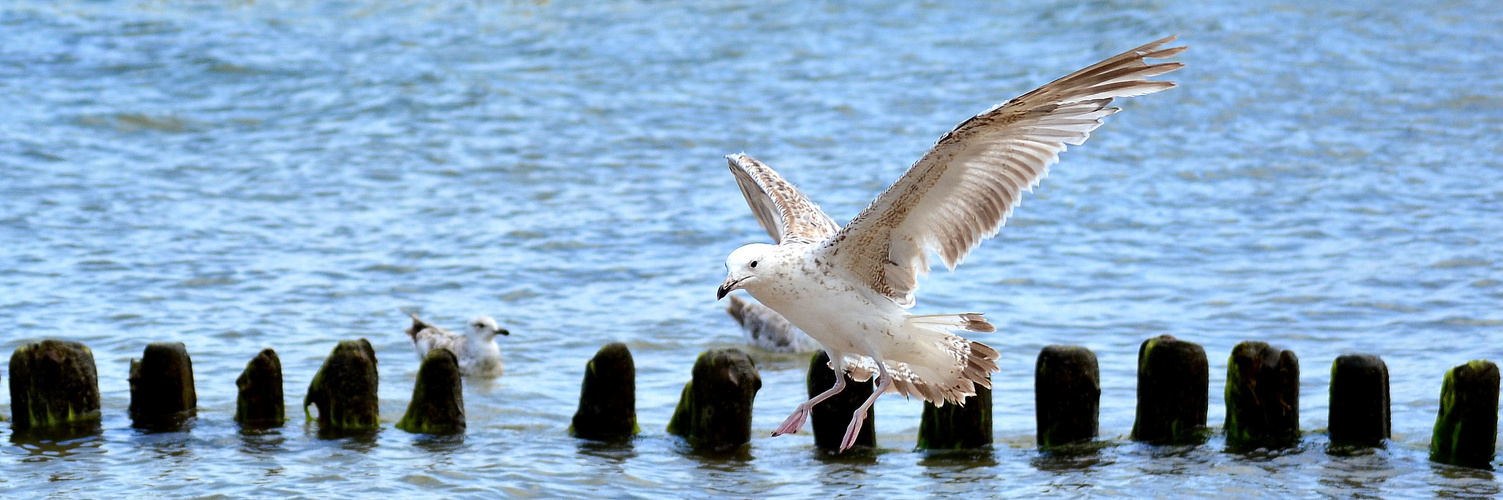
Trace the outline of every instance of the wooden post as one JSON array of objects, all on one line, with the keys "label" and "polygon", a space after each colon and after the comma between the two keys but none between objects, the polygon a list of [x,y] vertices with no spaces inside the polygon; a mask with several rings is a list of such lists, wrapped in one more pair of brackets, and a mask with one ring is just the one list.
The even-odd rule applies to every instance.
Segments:
[{"label": "wooden post", "polygon": [[[857,382],[850,378],[848,374],[841,374],[845,379],[846,387],[838,394],[811,408],[810,421],[816,447],[828,450],[838,450],[856,409],[874,392],[873,381]],[[836,382],[836,372],[829,367],[830,357],[822,350],[812,357],[806,380],[807,392],[811,398],[833,387]],[[875,447],[875,407],[870,407],[853,446]]]},{"label": "wooden post", "polygon": [[461,378],[457,359],[453,353],[445,348],[431,349],[421,364],[416,379],[413,395],[406,412],[401,420],[396,424],[396,428],[412,433],[433,434],[449,434],[462,433],[466,427]]},{"label": "wooden post", "polygon": [[635,410],[635,371],[633,358],[628,347],[620,341],[604,345],[586,365],[584,379],[582,383],[578,409],[572,420],[569,433],[578,438],[603,441],[610,441],[627,439],[640,433]]},{"label": "wooden post", "polygon": [[698,450],[718,453],[738,450],[750,441],[753,400],[762,383],[754,361],[738,348],[705,351],[697,359],[692,371],[692,379],[683,389],[680,399],[666,432],[686,438],[690,445]]},{"label": "wooden post", "polygon": [[379,413],[377,360],[372,346],[365,338],[355,341],[341,341],[333,350],[311,382],[303,403],[305,414],[310,421],[314,418],[308,411],[308,405],[316,405],[319,414],[317,420],[321,428],[332,431],[352,430],[357,431],[379,428]]},{"label": "wooden post", "polygon": [[278,356],[273,349],[267,348],[262,351],[248,363],[245,369],[236,381],[238,392],[235,421],[244,427],[253,428],[279,427],[285,423],[286,417],[281,364]]},{"label": "wooden post", "polygon": [[1208,393],[1209,369],[1208,360],[1202,347],[1192,342],[1179,340],[1169,335],[1163,335],[1146,341],[1140,347],[1138,358],[1138,376],[1136,417],[1132,432],[1133,439],[1156,444],[1204,443]]},{"label": "wooden post", "polygon": [[976,384],[976,395],[965,398],[962,404],[948,403],[941,408],[925,401],[921,420],[916,448],[927,450],[955,450],[978,449],[988,447],[993,443],[992,432],[992,389]]},{"label": "wooden post", "polygon": [[35,431],[64,430],[81,427],[96,428],[101,420],[99,388],[95,363],[91,350],[80,342],[45,340],[20,346],[14,351],[9,363],[9,381],[12,415],[12,427],[17,431]]},{"label": "wooden post", "polygon": [[1299,437],[1298,421],[1299,405],[1299,372],[1298,359],[1292,351],[1276,349],[1263,342],[1245,341],[1235,346],[1229,359],[1225,393],[1226,411],[1225,429],[1228,446],[1280,448],[1296,445]]},{"label": "wooden post", "polygon": [[1041,450],[1059,446],[1090,441],[1097,435],[1100,393],[1099,368],[1095,354],[1085,347],[1075,346],[1049,345],[1041,351],[1036,362],[1035,394],[1037,431],[1037,442]]},{"label": "wooden post", "polygon": [[1446,373],[1443,384],[1438,415],[1433,431],[1430,457],[1432,461],[1461,466],[1488,468],[1494,456],[1497,432],[1500,375],[1497,365],[1487,360],[1477,360],[1453,368]]},{"label": "wooden post", "polygon": [[147,345],[140,360],[131,360],[129,380],[131,392],[131,399],[129,411],[135,427],[159,430],[174,431],[196,414],[196,396],[191,359],[182,342],[158,342]]},{"label": "wooden post", "polygon": [[1382,445],[1390,436],[1391,426],[1388,370],[1382,359],[1375,355],[1348,354],[1340,356],[1333,361],[1331,372],[1329,418],[1328,434],[1333,445],[1370,447]]}]

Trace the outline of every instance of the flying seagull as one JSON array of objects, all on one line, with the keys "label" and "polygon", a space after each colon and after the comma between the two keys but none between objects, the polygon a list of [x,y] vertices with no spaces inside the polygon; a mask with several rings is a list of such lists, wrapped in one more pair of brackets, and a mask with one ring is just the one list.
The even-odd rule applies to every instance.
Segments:
[{"label": "flying seagull", "polygon": [[420,360],[424,359],[431,349],[446,349],[455,355],[461,373],[468,377],[494,378],[500,376],[504,371],[499,348],[494,339],[496,335],[509,335],[509,331],[499,327],[496,321],[488,316],[478,316],[467,323],[467,333],[463,335],[453,333],[428,323],[418,318],[415,314],[409,313],[413,321],[412,326],[405,331],[410,338]]},{"label": "flying seagull", "polygon": [[[843,228],[770,167],[744,154],[727,155],[728,165],[755,216],[776,244],[750,244],[733,251],[726,260],[728,276],[718,289],[718,298],[741,288],[818,341],[831,358],[831,367],[862,382],[879,375],[877,390],[855,411],[839,450],[851,448],[869,408],[882,393],[893,392],[941,406],[975,394],[975,383],[990,388],[989,372],[997,370],[998,351],[984,344],[960,337],[950,331],[992,332],[996,329],[978,313],[914,315],[905,311],[914,305],[918,277],[929,272],[928,252],[935,252],[950,271],[983,239],[996,235],[1025,191],[1037,185],[1068,145],[1079,145],[1118,108],[1108,106],[1114,98],[1144,95],[1174,87],[1173,82],[1146,80],[1183,67],[1177,62],[1147,64],[1144,60],[1169,58],[1187,47],[1160,48],[1177,37],[1170,36],[1101,61],[972,117],[943,136],[922,158]],[[798,432],[814,405],[844,390],[844,377],[837,377],[837,385],[803,403],[774,431],[773,436]]]}]

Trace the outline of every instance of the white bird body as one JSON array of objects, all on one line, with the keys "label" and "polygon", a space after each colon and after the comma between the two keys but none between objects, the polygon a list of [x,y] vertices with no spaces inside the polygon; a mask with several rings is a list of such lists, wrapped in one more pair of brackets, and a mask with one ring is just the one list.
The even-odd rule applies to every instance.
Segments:
[{"label": "white bird body", "polygon": [[497,334],[509,336],[509,331],[499,328],[495,320],[487,316],[479,316],[471,320],[467,325],[467,334],[463,335],[453,333],[423,321],[414,314],[409,314],[414,322],[406,331],[420,360],[424,358],[433,349],[446,349],[455,355],[461,374],[468,377],[494,378],[500,376],[504,371],[500,350],[494,339]]},{"label": "white bird body", "polygon": [[766,306],[755,301],[742,299],[736,295],[730,295],[726,311],[740,324],[750,344],[762,349],[775,352],[801,353],[821,350],[820,344],[800,329],[794,326],[785,318]]},{"label": "white bird body", "polygon": [[[1186,47],[1159,48],[1176,37],[1168,37],[1103,60],[970,118],[945,135],[925,155],[845,227],[839,226],[789,182],[763,163],[742,154],[727,156],[728,164],[755,217],[777,244],[750,244],[733,251],[727,259],[728,276],[718,291],[719,297],[741,288],[819,342],[831,358],[831,367],[863,382],[878,374],[878,390],[856,410],[840,450],[852,446],[868,408],[882,393],[895,392],[940,406],[975,394],[975,385],[989,386],[999,353],[987,345],[962,338],[950,331],[991,332],[996,329],[978,313],[910,315],[918,278],[928,272],[931,251],[952,270],[981,240],[995,236],[1027,190],[1038,184],[1067,145],[1081,145],[1104,118],[1120,110],[1107,106],[1115,98],[1147,94],[1173,87],[1173,82],[1146,80],[1183,67],[1178,63],[1145,64],[1144,59],[1171,57]],[[813,406],[845,388],[842,376],[833,388],[801,404],[773,435],[797,432]]]}]

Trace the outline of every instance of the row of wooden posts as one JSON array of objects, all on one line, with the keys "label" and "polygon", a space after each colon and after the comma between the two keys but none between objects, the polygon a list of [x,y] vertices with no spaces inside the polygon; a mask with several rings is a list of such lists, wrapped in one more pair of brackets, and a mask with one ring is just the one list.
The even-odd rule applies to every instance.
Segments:
[{"label": "row of wooden posts", "polygon": [[[78,342],[47,340],[18,347],[10,360],[12,425],[17,432],[45,432],[99,425],[100,399],[92,351]],[[1202,444],[1207,438],[1209,364],[1202,346],[1166,335],[1144,341],[1138,355],[1137,411],[1131,439],[1152,444]],[[1299,367],[1295,353],[1250,340],[1234,346],[1229,360],[1225,394],[1227,409],[1224,430],[1228,447],[1245,449],[1289,447],[1298,443]],[[697,360],[667,429],[701,451],[737,450],[750,442],[752,403],[762,383],[753,360],[735,348],[705,351]],[[1037,441],[1041,451],[1067,450],[1097,438],[1100,386],[1096,355],[1085,347],[1050,345],[1040,352],[1035,369]],[[1463,466],[1489,467],[1495,452],[1500,372],[1492,361],[1472,361],[1449,370],[1445,375],[1431,447],[1431,460]],[[310,383],[303,407],[316,406],[319,428],[335,432],[379,428],[376,358],[369,341],[361,340],[339,342]],[[1376,355],[1342,355],[1333,362],[1328,433],[1333,446],[1380,447],[1390,436],[1388,373],[1385,363]],[[623,440],[640,433],[635,410],[635,371],[632,356],[623,343],[606,344],[586,365],[579,406],[568,432],[577,437],[594,440]],[[174,429],[195,414],[197,405],[191,361],[183,343],[152,343],[130,367],[130,414],[136,427]],[[454,354],[436,348],[422,361],[410,406],[396,428],[430,435],[465,431],[462,384]],[[991,390],[977,386],[978,393],[961,405],[924,406],[918,440],[919,448],[933,450],[982,448],[992,445]],[[286,422],[280,361],[274,351],[266,348],[250,361],[238,380],[236,423],[249,428],[277,427]],[[816,447],[836,450],[854,409],[872,393],[873,384],[847,380],[847,390],[815,407],[810,417]],[[812,359],[806,385],[811,397],[833,386],[837,379],[824,352]],[[873,408],[857,438],[857,446],[876,446]]]}]

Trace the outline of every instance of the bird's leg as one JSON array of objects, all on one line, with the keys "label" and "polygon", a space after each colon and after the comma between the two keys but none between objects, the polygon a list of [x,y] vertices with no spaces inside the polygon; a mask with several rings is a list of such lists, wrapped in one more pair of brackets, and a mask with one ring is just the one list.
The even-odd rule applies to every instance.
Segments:
[{"label": "bird's leg", "polygon": [[844,369],[837,370],[836,383],[832,388],[819,394],[807,401],[798,405],[795,411],[771,434],[775,437],[786,434],[796,433],[803,425],[813,407],[827,399],[841,392],[845,386]]},{"label": "bird's leg", "polygon": [[874,357],[880,373],[880,381],[871,396],[859,407],[855,411],[852,419],[844,436],[839,449],[842,453],[852,447],[859,434],[869,409],[877,399],[889,389],[893,382],[886,369],[883,360]]}]

